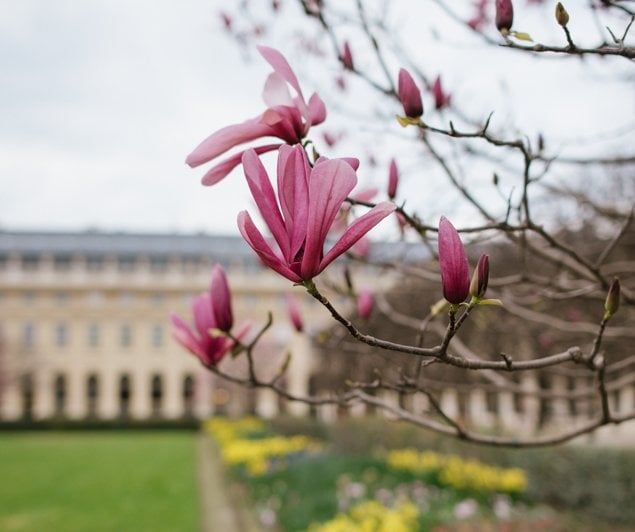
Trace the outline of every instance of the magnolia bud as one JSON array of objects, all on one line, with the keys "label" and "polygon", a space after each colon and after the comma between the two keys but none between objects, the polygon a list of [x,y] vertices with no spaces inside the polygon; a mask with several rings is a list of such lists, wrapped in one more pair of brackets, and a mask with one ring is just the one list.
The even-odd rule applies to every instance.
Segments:
[{"label": "magnolia bud", "polygon": [[389,199],[393,200],[396,196],[399,178],[398,169],[396,162],[393,157],[390,162],[389,169],[388,191],[387,191]]},{"label": "magnolia bud", "polygon": [[362,319],[368,319],[372,313],[374,305],[374,299],[372,293],[369,289],[364,289],[359,292],[358,299],[357,298],[358,312]]},{"label": "magnolia bud", "polygon": [[569,15],[564,7],[561,2],[557,2],[555,10],[555,16],[558,24],[564,27],[568,24],[569,20]]},{"label": "magnolia bud", "polygon": [[420,118],[423,114],[423,106],[420,92],[409,72],[402,68],[399,73],[398,82],[398,97],[402,104],[406,117],[411,118]]},{"label": "magnolia bud", "polygon": [[342,52],[340,56],[340,59],[345,68],[349,70],[354,70],[354,65],[351,50],[348,42],[346,41],[343,46]]},{"label": "magnolia bud", "polygon": [[619,307],[620,299],[620,282],[618,277],[614,277],[611,282],[607,296],[605,301],[604,310],[605,308],[604,320],[607,320],[614,315],[617,311]]},{"label": "magnolia bud", "polygon": [[293,326],[296,331],[301,332],[303,331],[303,322],[300,311],[299,306],[297,301],[293,295],[289,294],[287,297],[287,307],[289,319]]},{"label": "magnolia bud", "polygon": [[513,22],[513,6],[511,0],[496,0],[495,4],[496,10],[496,19],[495,17],[496,26],[501,33],[508,33],[512,26]]},{"label": "magnolia bud", "polygon": [[469,291],[470,295],[474,298],[482,298],[485,294],[488,285],[489,273],[489,260],[488,255],[483,254],[480,257],[471,279]]}]

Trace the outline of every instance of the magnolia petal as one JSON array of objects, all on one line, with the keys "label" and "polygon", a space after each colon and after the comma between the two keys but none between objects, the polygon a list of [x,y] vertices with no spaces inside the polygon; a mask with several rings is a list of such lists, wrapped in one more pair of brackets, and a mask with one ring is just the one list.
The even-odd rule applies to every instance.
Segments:
[{"label": "magnolia petal", "polygon": [[253,222],[247,211],[241,211],[238,216],[238,227],[241,234],[246,241],[258,255],[264,264],[288,279],[294,282],[300,282],[303,280],[295,273],[275,254]]},{"label": "magnolia petal", "polygon": [[216,326],[222,331],[227,331],[231,330],[233,323],[233,317],[231,299],[231,295],[226,275],[224,270],[220,264],[216,264],[212,271],[212,278],[210,292],[212,296],[211,298],[213,314],[216,322]]},{"label": "magnolia petal", "polygon": [[310,125],[317,125],[322,123],[325,121],[327,114],[326,107],[324,103],[320,97],[315,92],[310,98],[308,104],[310,123]]},{"label": "magnolia petal", "polygon": [[274,71],[292,86],[300,97],[304,100],[298,80],[286,59],[280,52],[272,48],[264,46],[257,46],[258,51],[267,62],[273,67]]},{"label": "magnolia petal", "polygon": [[293,147],[287,146],[282,146],[279,153],[277,170],[278,182],[278,194],[281,210],[284,218],[290,245],[289,255],[287,256],[288,262],[292,262],[304,243],[306,235],[309,204],[309,197],[308,184],[311,171],[310,165],[303,148],[298,145]]},{"label": "magnolia petal", "polygon": [[359,159],[352,157],[343,157],[342,160],[344,161],[356,171],[357,171],[360,165],[360,163]]},{"label": "magnolia petal", "polygon": [[306,240],[301,267],[301,274],[304,279],[310,279],[320,271],[320,263],[322,259],[324,242],[342,204],[358,181],[355,172],[345,161],[335,159],[326,161],[316,165],[311,173],[309,185],[309,195],[310,199]]},{"label": "magnolia petal", "polygon": [[213,314],[212,303],[210,295],[208,292],[204,292],[194,298],[192,302],[192,309],[194,321],[197,330],[200,336],[203,337],[207,336],[210,329],[216,328],[216,322]]},{"label": "magnolia petal", "polygon": [[262,96],[267,106],[272,107],[280,105],[293,106],[293,99],[289,91],[287,83],[282,76],[275,72],[273,72],[268,77],[265,83]]},{"label": "magnolia petal", "polygon": [[348,250],[361,238],[373,228],[382,220],[389,215],[395,210],[396,206],[389,202],[381,202],[353,222],[346,230],[339,240],[335,244],[326,254],[322,260],[319,267],[320,271],[324,270],[333,260]]},{"label": "magnolia petal", "polygon": [[[206,186],[211,186],[217,183],[227,176],[233,169],[241,163],[243,154],[246,150],[237,153],[219,163],[206,172],[202,178],[201,183]],[[275,150],[279,148],[282,144],[272,144],[252,148],[259,156],[260,154]]]},{"label": "magnolia petal", "polygon": [[215,132],[200,143],[186,158],[186,164],[193,168],[210,161],[221,154],[238,145],[261,137],[274,135],[270,126],[261,121],[261,116],[238,124],[227,126]]},{"label": "magnolia petal", "polygon": [[351,197],[354,200],[364,202],[368,202],[372,200],[378,193],[378,189],[374,187],[366,188],[352,194]]},{"label": "magnolia petal", "polygon": [[204,350],[199,339],[197,339],[185,321],[179,316],[174,313],[171,313],[170,318],[172,325],[172,336],[177,342],[193,354],[199,357],[204,363],[206,358]]},{"label": "magnolia petal", "polygon": [[244,154],[242,160],[244,172],[250,190],[258,208],[265,222],[277,243],[285,258],[289,256],[289,241],[285,224],[277,204],[276,195],[269,179],[269,177],[262,163],[254,150],[247,150]]}]

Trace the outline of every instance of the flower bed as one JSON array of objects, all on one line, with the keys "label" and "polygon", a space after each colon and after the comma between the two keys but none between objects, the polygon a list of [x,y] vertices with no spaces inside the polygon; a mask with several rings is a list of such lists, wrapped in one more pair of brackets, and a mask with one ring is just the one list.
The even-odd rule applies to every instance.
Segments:
[{"label": "flower bed", "polygon": [[435,525],[453,525],[464,521],[480,525],[551,520],[553,513],[542,507],[531,507],[522,499],[528,480],[523,469],[494,467],[479,461],[464,459],[458,456],[409,448],[365,454],[346,454],[332,450],[327,444],[304,435],[278,435],[261,420],[250,418],[235,421],[222,418],[214,418],[206,423],[205,427],[217,443],[223,460],[235,477],[248,486],[261,526],[281,530],[307,530],[311,532],[368,531],[407,531],[426,530]]}]

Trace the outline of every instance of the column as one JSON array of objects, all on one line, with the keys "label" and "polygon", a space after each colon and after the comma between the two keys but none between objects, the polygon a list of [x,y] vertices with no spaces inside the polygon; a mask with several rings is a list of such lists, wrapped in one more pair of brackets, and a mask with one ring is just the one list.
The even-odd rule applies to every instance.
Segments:
[{"label": "column", "polygon": [[102,419],[115,419],[119,414],[119,374],[115,372],[111,369],[100,373],[96,373],[98,380],[97,407],[97,416]]},{"label": "column", "polygon": [[[309,380],[312,368],[312,352],[309,338],[304,334],[294,333],[290,346],[292,357],[287,373],[288,381],[288,389],[291,394],[298,396],[308,396]],[[295,416],[304,416],[309,413],[309,404],[291,400],[288,404],[288,411]]]}]

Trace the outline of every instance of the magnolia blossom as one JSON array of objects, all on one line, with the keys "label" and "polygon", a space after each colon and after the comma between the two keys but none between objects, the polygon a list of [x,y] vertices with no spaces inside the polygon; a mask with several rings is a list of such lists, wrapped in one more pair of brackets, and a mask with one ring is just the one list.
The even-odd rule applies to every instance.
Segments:
[{"label": "magnolia blossom", "polygon": [[368,319],[372,313],[374,305],[374,299],[371,290],[367,288],[363,288],[359,293],[357,299],[357,304],[359,316],[363,319]]},{"label": "magnolia blossom", "polygon": [[423,113],[423,106],[420,91],[409,72],[401,67],[399,72],[398,83],[398,96],[404,110],[405,115],[410,118],[419,118]]},{"label": "magnolia blossom", "polygon": [[[288,144],[298,144],[307,134],[311,126],[322,123],[326,117],[326,111],[324,103],[315,92],[306,102],[295,74],[282,54],[274,49],[259,45],[258,50],[263,57],[274,69],[266,81],[263,93],[263,98],[268,107],[261,115],[239,124],[230,125],[215,132],[201,143],[186,159],[186,163],[193,168],[208,162],[238,145],[264,137],[275,137]],[[203,185],[213,185],[230,173],[241,161],[244,152],[240,152],[214,166],[202,177]],[[278,149],[282,144],[274,143],[255,147],[256,152],[260,154]],[[290,93],[289,86],[294,90],[295,96]]]},{"label": "magnolia blossom", "polygon": [[438,234],[438,250],[444,296],[447,301],[453,304],[463,303],[468,295],[470,286],[470,274],[469,265],[465,250],[457,231],[452,224],[446,217],[442,216],[440,220]]},{"label": "magnolia blossom", "polygon": [[287,307],[289,318],[294,328],[298,332],[302,332],[304,327],[303,326],[303,322],[298,303],[296,299],[292,294],[287,294]]},{"label": "magnolia blossom", "polygon": [[356,173],[349,163],[343,160],[320,158],[312,169],[302,146],[282,146],[279,151],[277,169],[277,193],[273,188],[266,171],[254,150],[245,151],[242,162],[247,181],[257,206],[277,245],[273,248],[258,229],[247,211],[238,214],[238,227],[244,238],[265,264],[289,280],[298,283],[312,279],[321,272],[336,258],[345,252],[380,221],[394,211],[395,206],[388,202],[380,203],[350,225],[328,252],[324,253],[325,241],[342,205],[357,183]]},{"label": "magnolia blossom", "polygon": [[[209,291],[196,296],[192,303],[192,311],[194,323],[194,328],[190,327],[181,317],[174,313],[171,314],[172,334],[176,341],[196,356],[207,366],[215,365],[236,345],[236,341],[221,333],[221,330],[228,331],[233,325],[229,290],[224,273],[218,264],[213,270],[212,281]],[[234,336],[237,340],[241,338],[249,331],[249,324],[244,324]]]}]

